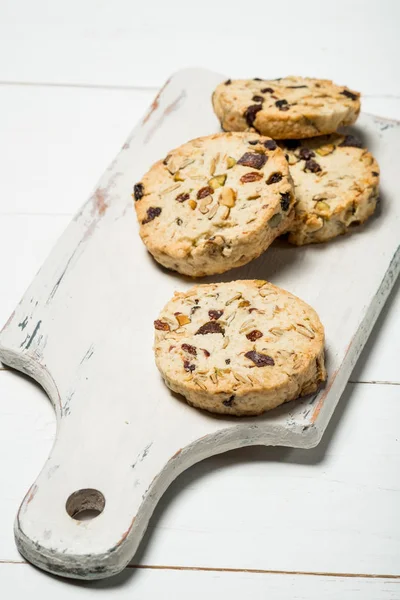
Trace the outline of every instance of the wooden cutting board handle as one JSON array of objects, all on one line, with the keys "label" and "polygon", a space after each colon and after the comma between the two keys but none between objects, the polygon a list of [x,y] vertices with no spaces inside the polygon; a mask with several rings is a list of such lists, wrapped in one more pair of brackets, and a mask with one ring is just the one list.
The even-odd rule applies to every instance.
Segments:
[{"label": "wooden cutting board handle", "polygon": [[15,521],[15,536],[19,550],[29,561],[52,573],[87,579],[109,576],[120,571],[133,556],[146,528],[153,509],[164,490],[183,468],[178,431],[175,424],[165,417],[162,410],[153,416],[150,427],[136,414],[136,421],[132,423],[132,412],[127,411],[124,419],[125,398],[120,404],[119,389],[110,399],[107,385],[102,385],[97,377],[91,385],[84,376],[72,396],[59,395],[58,386],[46,371],[30,360],[23,362],[10,356],[8,362],[34,377],[47,389],[57,413],[57,436],[51,453],[41,473],[24,498]]},{"label": "wooden cutting board handle", "polygon": [[[114,394],[110,394],[109,381],[119,381],[110,364],[105,372],[100,351],[83,360],[82,372],[72,394],[62,392],[49,372],[29,355],[21,355],[2,350],[2,355],[7,363],[36,379],[46,390],[55,407],[57,418],[57,435],[52,451],[41,473],[24,498],[15,520],[15,538],[21,554],[37,566],[55,574],[84,579],[96,579],[113,575],[122,570],[132,558],[141,540],[155,506],[166,489],[179,474],[193,464],[209,456],[241,446],[257,444],[296,443],[302,441],[302,434],[294,432],[291,437],[281,428],[272,428],[261,420],[248,419],[244,424],[236,419],[220,419],[193,409],[177,398],[172,397],[170,402],[163,401],[153,406],[151,418],[135,396],[140,393],[123,383],[114,385]],[[92,379],[91,372],[99,374]]]}]

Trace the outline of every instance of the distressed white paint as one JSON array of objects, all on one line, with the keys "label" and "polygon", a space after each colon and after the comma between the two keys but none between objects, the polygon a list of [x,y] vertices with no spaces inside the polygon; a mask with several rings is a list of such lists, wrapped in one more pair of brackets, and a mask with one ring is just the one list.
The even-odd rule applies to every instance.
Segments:
[{"label": "distressed white paint", "polygon": [[358,361],[351,375],[350,380],[356,382],[381,382],[396,383],[400,384],[400,371],[398,358],[400,355],[400,281],[398,278],[383,309]]},{"label": "distressed white paint", "polygon": [[27,285],[38,271],[52,248],[71,220],[70,216],[49,215],[45,216],[33,215],[0,215],[0,270],[1,278],[0,291],[0,329],[5,322],[25,292]]},{"label": "distressed white paint", "polygon": [[[219,127],[210,107],[210,94],[220,76],[202,70],[180,71],[167,86],[144,124],[135,130],[123,150],[106,173],[92,197],[67,229],[0,336],[0,359],[33,377],[46,389],[55,406],[58,422],[58,435],[49,460],[23,502],[14,527],[19,550],[36,565],[56,573],[81,578],[105,577],[123,569],[137,548],[155,504],[170,482],[182,471],[202,458],[239,446],[259,444],[310,447],[317,445],[376,317],[398,273],[399,259],[396,255],[400,210],[397,200],[397,171],[390,158],[400,153],[400,128],[395,123],[363,115],[358,125],[383,169],[384,211],[361,232],[324,246],[297,249],[278,244],[261,258],[241,269],[224,275],[218,279],[267,278],[304,298],[317,309],[326,327],[329,377],[327,388],[314,398],[290,404],[262,417],[244,420],[218,418],[196,411],[171,395],[162,383],[152,361],[152,320],[174,289],[188,287],[190,282],[162,270],[148,257],[138,238],[130,191],[147,167],[174,146],[189,138],[215,131]],[[90,487],[101,490],[106,498],[106,510],[94,520],[80,523],[70,518],[65,511],[66,498],[77,489]],[[374,247],[374,270],[366,261]]]}]

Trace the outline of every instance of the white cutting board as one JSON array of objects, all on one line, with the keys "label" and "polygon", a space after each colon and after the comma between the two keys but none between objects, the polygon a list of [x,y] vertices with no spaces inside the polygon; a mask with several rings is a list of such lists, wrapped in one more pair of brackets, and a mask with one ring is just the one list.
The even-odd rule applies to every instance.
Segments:
[{"label": "white cutting board", "polygon": [[[258,418],[217,417],[192,408],[166,388],[155,366],[152,351],[154,319],[175,290],[187,289],[193,282],[159,267],[149,256],[139,238],[131,194],[133,186],[153,162],[166,155],[168,150],[194,137],[219,131],[219,124],[212,110],[210,96],[222,76],[211,72],[195,69],[180,71],[168,81],[99,183],[94,193],[68,227],[0,334],[0,360],[34,378],[46,389],[55,407],[58,425],[55,445],[42,471],[22,502],[14,525],[18,549],[32,563],[55,574],[84,579],[104,578],[122,570],[135,554],[157,501],[174,478],[190,465],[209,456],[241,446],[260,444],[311,448],[319,442],[356,361],[399,271],[400,208],[399,177],[400,123],[362,114],[355,129],[378,159],[382,173],[382,207],[360,232],[323,245],[296,248],[279,241],[258,259],[248,265],[206,281],[224,281],[242,278],[266,279],[300,296],[317,310],[326,328],[328,383],[318,395],[290,403]],[[105,509],[92,520],[78,520],[69,516],[81,508],[100,509]]]}]

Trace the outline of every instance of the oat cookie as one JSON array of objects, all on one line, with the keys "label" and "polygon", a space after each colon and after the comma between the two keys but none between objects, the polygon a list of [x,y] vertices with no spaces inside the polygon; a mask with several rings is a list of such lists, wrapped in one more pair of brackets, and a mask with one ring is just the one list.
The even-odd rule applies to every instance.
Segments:
[{"label": "oat cookie", "polygon": [[298,142],[292,141],[281,143],[288,160],[295,187],[296,204],[295,211],[295,221],[289,232],[289,242],[299,245],[326,241],[337,236],[348,232],[372,215],[377,205],[379,178],[379,166],[374,158],[353,135],[346,135],[331,134]]},{"label": "oat cookie", "polygon": [[164,160],[157,162],[134,188],[135,207],[140,226],[140,235],[148,250],[158,262],[168,268],[190,276],[203,276],[222,272],[246,264],[266,250],[273,240],[292,224],[294,212],[294,193],[288,165],[284,154],[274,141],[254,133],[221,133],[193,140],[170,152]]},{"label": "oat cookie", "polygon": [[226,131],[243,131],[253,128],[260,133],[276,139],[300,139],[335,132],[339,126],[349,125],[355,122],[360,111],[360,94],[342,86],[338,86],[330,81],[292,76],[275,80],[227,80],[216,88],[212,99],[215,112],[221,122],[222,128]]},{"label": "oat cookie", "polygon": [[326,377],[324,362],[324,330],[316,312],[299,298],[265,281],[249,280],[196,286],[186,292],[176,293],[164,308],[155,323],[155,351],[156,363],[168,387],[184,396],[189,404],[213,412],[234,415],[257,415],[300,396],[315,392]]}]

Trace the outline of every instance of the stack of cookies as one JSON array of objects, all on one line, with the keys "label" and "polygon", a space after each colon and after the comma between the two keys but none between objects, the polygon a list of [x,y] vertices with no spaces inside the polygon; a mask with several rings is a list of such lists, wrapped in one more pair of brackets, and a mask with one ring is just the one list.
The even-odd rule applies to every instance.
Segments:
[{"label": "stack of cookies", "polygon": [[[278,236],[285,234],[290,243],[298,245],[327,241],[364,222],[375,210],[378,196],[379,168],[373,157],[354,136],[336,133],[338,127],[354,123],[360,111],[359,93],[328,81],[294,77],[277,80],[227,80],[216,88],[211,100],[224,132],[192,140],[174,150],[152,167],[134,187],[133,195],[142,239],[149,251],[158,262],[169,269],[194,277],[218,274],[247,263],[262,254]],[[284,402],[315,391],[326,378],[324,363],[324,330],[315,311],[298,298],[264,281],[236,281],[228,283],[197,286],[188,292],[175,295],[155,322],[156,336],[155,352],[157,365],[168,387],[185,396],[190,404],[214,412],[241,415],[259,414]]]},{"label": "stack of cookies", "polygon": [[293,180],[296,202],[294,222],[287,229],[289,242],[299,245],[325,241],[345,233],[364,222],[375,210],[378,198],[379,168],[374,158],[353,135],[340,135],[336,133],[338,127],[353,124],[360,113],[360,94],[345,87],[335,85],[331,81],[296,77],[288,77],[272,81],[258,80],[228,80],[218,86],[213,95],[214,109],[225,131],[243,131],[250,128],[264,135],[280,140],[279,144],[287,158]]}]

